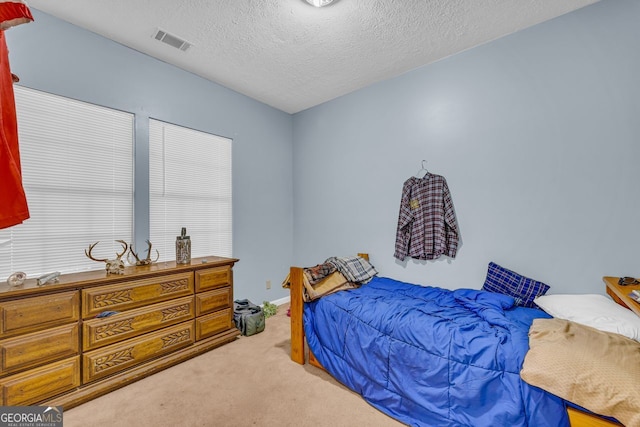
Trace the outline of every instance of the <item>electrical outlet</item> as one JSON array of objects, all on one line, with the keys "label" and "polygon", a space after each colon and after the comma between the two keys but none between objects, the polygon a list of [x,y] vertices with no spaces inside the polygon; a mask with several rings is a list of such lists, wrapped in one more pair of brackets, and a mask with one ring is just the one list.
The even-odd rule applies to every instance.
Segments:
[{"label": "electrical outlet", "polygon": [[266,283],[266,289],[271,289],[271,280],[267,280]]}]

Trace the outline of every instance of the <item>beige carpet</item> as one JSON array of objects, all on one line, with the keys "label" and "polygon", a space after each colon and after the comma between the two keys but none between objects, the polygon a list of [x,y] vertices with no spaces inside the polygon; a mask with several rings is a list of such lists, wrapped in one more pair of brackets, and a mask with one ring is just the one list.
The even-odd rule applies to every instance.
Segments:
[{"label": "beige carpet", "polygon": [[358,395],[350,391],[324,372],[309,365],[300,366],[289,359],[290,329],[286,306],[280,306],[276,315],[267,319],[265,332],[249,337],[241,337],[233,342],[64,412],[64,427],[121,426],[143,427],[186,426],[329,426],[333,427],[348,426],[399,426],[403,425],[369,405]]}]

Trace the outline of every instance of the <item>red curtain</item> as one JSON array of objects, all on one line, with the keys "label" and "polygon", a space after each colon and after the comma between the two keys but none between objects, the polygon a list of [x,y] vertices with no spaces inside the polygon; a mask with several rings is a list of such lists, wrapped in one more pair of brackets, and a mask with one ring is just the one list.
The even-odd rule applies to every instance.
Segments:
[{"label": "red curtain", "polygon": [[33,21],[33,18],[29,9],[25,2],[22,0],[0,0],[0,30],[4,30],[17,25]]},{"label": "red curtain", "polygon": [[33,20],[30,11],[24,2],[17,0],[11,1],[1,0],[0,5],[0,229],[19,224],[30,217],[25,193],[22,183],[21,165],[19,151],[17,124],[13,86],[13,79],[10,68],[8,52],[4,30],[12,26]]}]

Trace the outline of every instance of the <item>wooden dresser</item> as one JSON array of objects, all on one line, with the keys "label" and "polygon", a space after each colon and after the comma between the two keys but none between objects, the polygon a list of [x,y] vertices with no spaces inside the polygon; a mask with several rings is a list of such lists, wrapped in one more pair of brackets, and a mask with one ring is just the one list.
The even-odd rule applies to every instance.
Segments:
[{"label": "wooden dresser", "polygon": [[[142,267],[126,267],[124,275],[109,275],[103,270],[61,276],[59,282],[38,287],[32,278],[16,289],[0,284],[0,406],[44,405],[70,408],[216,347],[236,339],[239,334],[233,323],[233,266],[238,259],[215,257],[193,259],[190,265],[177,265],[173,262],[164,262]],[[105,317],[96,317],[108,311],[118,313]]]}]

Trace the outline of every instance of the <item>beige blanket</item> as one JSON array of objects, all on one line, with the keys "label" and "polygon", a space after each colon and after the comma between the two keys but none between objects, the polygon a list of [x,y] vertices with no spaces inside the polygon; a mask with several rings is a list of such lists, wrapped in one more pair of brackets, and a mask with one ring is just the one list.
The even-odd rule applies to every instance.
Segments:
[{"label": "beige blanket", "polygon": [[[312,285],[310,283],[306,274],[303,274],[303,283],[304,287],[303,298],[305,302],[308,302],[329,294],[345,289],[350,289],[358,286],[350,282],[339,272],[335,271],[318,282]],[[290,275],[287,276],[281,285],[286,288],[290,287]]]},{"label": "beige blanket", "polygon": [[530,349],[525,358],[521,375],[524,381],[599,414],[614,417],[628,427],[640,425],[640,343],[615,333],[604,332],[568,320],[554,319],[535,319],[529,333]]}]

